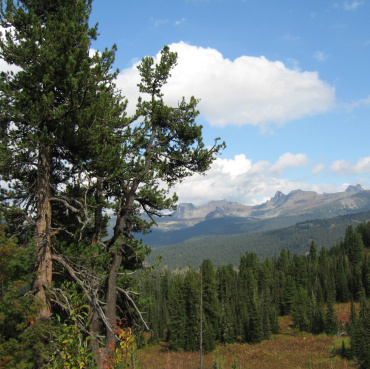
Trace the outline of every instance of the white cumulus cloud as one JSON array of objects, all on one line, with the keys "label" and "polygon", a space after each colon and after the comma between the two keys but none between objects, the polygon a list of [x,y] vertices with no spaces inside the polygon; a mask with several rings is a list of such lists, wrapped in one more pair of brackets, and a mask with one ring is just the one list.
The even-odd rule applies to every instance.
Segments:
[{"label": "white cumulus cloud", "polygon": [[360,158],[356,164],[352,164],[350,161],[346,160],[338,160],[333,163],[330,168],[332,171],[337,172],[337,173],[342,175],[355,174],[361,174],[370,173],[370,156],[368,156],[364,158]]},{"label": "white cumulus cloud", "polygon": [[338,173],[338,174],[345,175],[353,175],[370,173],[370,156],[362,158],[361,158],[356,162],[358,163],[354,164],[353,165],[350,161],[344,160],[339,160],[334,162],[331,167],[331,170]]},{"label": "white cumulus cloud", "polygon": [[279,158],[275,164],[270,168],[274,172],[281,173],[288,167],[302,167],[307,165],[309,161],[307,155],[302,153],[296,154],[286,153],[279,157]]},{"label": "white cumulus cloud", "polygon": [[196,204],[205,203],[212,200],[226,199],[229,201],[235,201],[246,204],[253,204],[261,203],[275,194],[277,190],[291,191],[299,188],[303,190],[309,190],[313,188],[309,185],[280,177],[286,167],[303,167],[307,165],[308,159],[305,154],[295,154],[287,153],[282,155],[274,164],[267,161],[259,161],[255,163],[243,154],[237,155],[231,159],[227,159],[217,158],[205,176],[195,175],[187,179],[183,182],[175,186],[174,190],[179,196],[181,202],[192,202]]},{"label": "white cumulus cloud", "polygon": [[[169,45],[171,50],[178,52],[178,65],[172,70],[172,75],[164,89],[166,103],[175,107],[184,95],[187,99],[192,95],[200,99],[199,108],[202,115],[211,125],[222,126],[231,124],[238,125],[264,125],[268,123],[275,123],[279,124],[306,116],[320,113],[332,109],[335,99],[335,89],[320,79],[317,72],[309,72],[289,69],[281,61],[270,61],[264,57],[241,56],[233,61],[226,59],[217,49],[198,47],[181,42]],[[129,106],[131,114],[135,106],[138,94],[137,84],[140,79],[136,64],[131,67],[122,71],[118,78],[117,84],[131,103]],[[157,61],[160,53],[156,57]]]}]

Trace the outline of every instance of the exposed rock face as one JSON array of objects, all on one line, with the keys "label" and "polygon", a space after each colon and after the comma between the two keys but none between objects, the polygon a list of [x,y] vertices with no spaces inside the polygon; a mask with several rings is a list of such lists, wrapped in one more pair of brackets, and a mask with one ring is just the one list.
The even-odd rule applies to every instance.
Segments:
[{"label": "exposed rock face", "polygon": [[351,193],[356,193],[360,192],[365,191],[360,184],[358,184],[355,186],[349,185],[346,190],[346,192]]},{"label": "exposed rock face", "polygon": [[159,228],[165,230],[185,228],[196,224],[206,220],[210,220],[225,217],[237,217],[256,220],[268,219],[280,216],[292,216],[306,213],[308,218],[334,217],[334,216],[346,214],[346,212],[364,211],[370,208],[370,192],[363,189],[360,184],[354,186],[350,185],[344,192],[318,194],[313,191],[309,191],[295,190],[286,195],[279,191],[277,191],[274,197],[262,204],[255,206],[249,206],[224,200],[216,201],[212,201],[204,205],[199,206],[189,203],[183,204],[179,204],[178,209],[169,217],[163,217],[158,222]]},{"label": "exposed rock face", "polygon": [[183,204],[179,204],[177,209],[176,212],[173,213],[173,217],[175,218],[186,219],[191,218],[196,210],[197,209],[196,206],[190,203],[181,203]]}]

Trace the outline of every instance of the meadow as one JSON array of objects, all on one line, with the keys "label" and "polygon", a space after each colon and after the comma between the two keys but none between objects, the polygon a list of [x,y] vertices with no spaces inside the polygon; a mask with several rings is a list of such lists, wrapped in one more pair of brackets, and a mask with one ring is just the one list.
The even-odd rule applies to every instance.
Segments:
[{"label": "meadow", "polygon": [[[333,369],[356,368],[355,363],[342,358],[341,353],[343,341],[349,349],[349,338],[345,335],[337,337],[328,336],[324,334],[316,335],[299,332],[293,327],[291,316],[279,317],[281,330],[280,334],[273,335],[271,339],[258,344],[234,344],[219,346],[213,353],[203,356],[203,369],[301,369],[305,368],[320,369]],[[165,341],[155,345],[148,346],[138,352],[139,365],[140,369],[199,369],[199,352],[170,352]],[[336,304],[336,315],[342,320],[347,320],[349,316],[349,304]]]}]

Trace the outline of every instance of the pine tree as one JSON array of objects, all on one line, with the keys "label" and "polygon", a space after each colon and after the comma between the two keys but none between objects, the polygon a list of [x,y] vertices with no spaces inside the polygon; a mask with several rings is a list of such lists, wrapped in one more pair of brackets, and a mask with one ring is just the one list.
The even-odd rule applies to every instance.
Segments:
[{"label": "pine tree", "polygon": [[313,240],[311,243],[309,254],[310,260],[314,263],[316,263],[318,257],[317,254],[317,246],[315,242]]},{"label": "pine tree", "polygon": [[299,287],[293,299],[292,308],[292,314],[294,325],[301,331],[309,332],[310,330],[311,305],[311,302],[305,289]]},{"label": "pine tree", "polygon": [[356,233],[357,231],[361,236],[361,238],[363,242],[365,248],[368,249],[370,248],[370,222],[366,222],[368,223],[360,223],[356,229]]},{"label": "pine tree", "polygon": [[245,338],[246,342],[251,343],[257,343],[262,342],[265,337],[266,332],[264,332],[263,319],[262,312],[255,301],[251,301],[248,305],[248,311],[249,319],[247,325],[244,327],[245,331]]},{"label": "pine tree", "polygon": [[170,347],[175,350],[185,350],[186,344],[186,319],[187,321],[186,312],[185,298],[184,287],[184,279],[182,275],[175,275],[170,281],[169,285],[168,298],[169,320],[169,329],[168,334]]},{"label": "pine tree", "polygon": [[[74,135],[80,112],[90,107],[90,102],[85,99],[95,92],[97,83],[96,77],[91,71],[92,61],[88,54],[91,40],[96,37],[96,27],[88,29],[88,17],[91,10],[91,1],[52,1],[38,0],[33,2],[21,1],[16,4],[11,0],[1,5],[1,24],[5,29],[5,37],[0,40],[0,57],[8,63],[14,64],[20,69],[16,74],[2,72],[0,85],[1,95],[1,145],[0,174],[2,179],[12,183],[9,189],[2,188],[2,209],[8,217],[17,212],[21,235],[32,230],[36,241],[36,275],[33,285],[37,297],[44,303],[39,313],[40,318],[51,318],[50,294],[46,293],[52,283],[53,265],[51,235],[58,231],[53,223],[52,211],[54,202],[63,201],[56,193],[65,179],[70,169],[68,165],[73,154],[69,146],[70,140]],[[6,204],[13,200],[13,212]]]},{"label": "pine tree", "polygon": [[195,270],[190,268],[185,274],[184,283],[184,289],[185,309],[186,315],[185,338],[185,351],[197,351],[199,348],[200,326],[200,281],[200,276]]},{"label": "pine tree", "polygon": [[362,296],[360,303],[360,310],[358,316],[353,313],[351,315],[350,333],[351,351],[354,358],[358,363],[360,368],[364,369],[369,368],[370,364],[370,303]]},{"label": "pine tree", "polygon": [[217,287],[214,267],[212,263],[208,258],[201,263],[200,272],[202,276],[202,292],[204,319],[206,323],[203,338],[204,336],[204,351],[205,353],[213,351],[216,346],[216,337],[218,336],[219,326],[218,328],[220,312],[219,311],[219,302],[217,292]]},{"label": "pine tree", "polygon": [[[89,28],[88,23],[92,0],[37,0],[1,3],[0,21],[6,35],[0,41],[0,58],[20,68],[15,74],[2,72],[0,78],[1,103],[0,126],[1,136],[0,159],[0,179],[9,184],[1,189],[1,210],[8,224],[14,224],[15,234],[27,245],[30,234],[36,241],[35,277],[32,290],[43,304],[37,315],[41,319],[50,319],[53,312],[62,310],[67,314],[74,310],[64,300],[62,288],[64,279],[68,279],[76,285],[88,304],[91,326],[85,333],[97,339],[104,332],[108,350],[115,342],[114,325],[118,319],[126,317],[133,325],[136,318],[146,325],[129,291],[133,283],[125,272],[140,269],[149,249],[134,237],[134,233],[147,231],[151,224],[140,217],[140,213],[144,212],[151,217],[159,215],[162,210],[175,208],[176,196],[170,196],[163,183],[170,186],[194,173],[202,173],[208,169],[215,156],[224,145],[215,143],[211,148],[204,148],[201,129],[197,122],[197,99],[181,100],[176,108],[166,106],[163,101],[162,87],[166,83],[177,60],[177,54],[164,47],[157,65],[151,57],[145,57],[139,67],[141,77],[140,92],[150,99],[139,98],[135,115],[128,118],[125,112],[126,103],[116,88],[114,81],[118,72],[111,72],[115,48],[89,56],[90,43],[97,35],[96,27]],[[113,210],[115,214],[114,232],[112,238],[104,238],[107,216]],[[117,308],[118,303],[129,308],[120,317]],[[96,354],[102,351],[95,345]]]},{"label": "pine tree", "polygon": [[352,226],[350,225],[349,225],[346,230],[344,241],[344,246],[350,261],[352,265],[356,266],[357,265],[363,260],[364,254],[364,246],[360,233],[354,231]]},{"label": "pine tree", "polygon": [[319,302],[314,293],[312,293],[311,300],[311,319],[310,317],[311,323],[310,332],[317,334],[323,332],[324,328],[324,315],[322,307]]},{"label": "pine tree", "polygon": [[272,312],[271,303],[268,294],[265,290],[261,299],[262,320],[263,334],[263,339],[267,340],[268,339],[270,338],[272,332],[271,321],[271,310]]},{"label": "pine tree", "polygon": [[335,313],[333,301],[332,299],[329,299],[327,303],[327,310],[325,316],[325,332],[329,335],[333,335],[337,334],[338,330],[338,319],[336,314]]},{"label": "pine tree", "polygon": [[39,324],[35,324],[36,315],[40,307],[37,299],[32,294],[25,294],[29,289],[30,283],[32,280],[32,273],[34,258],[34,247],[25,248],[17,244],[17,239],[9,239],[8,228],[5,224],[0,224],[0,359],[0,366],[5,369],[19,368],[34,365],[42,365],[42,360],[47,352],[47,346],[45,340],[45,336],[52,334],[54,328],[46,321]]},{"label": "pine tree", "polygon": [[348,278],[349,271],[345,269],[346,262],[346,258],[343,258],[343,259],[339,261],[338,270],[336,281],[337,300],[340,302],[345,302],[349,300],[350,298],[350,292],[348,286],[348,282],[347,278]]},{"label": "pine tree", "polygon": [[288,275],[285,281],[285,283],[283,289],[283,293],[281,305],[281,309],[282,315],[287,315],[291,313],[292,306],[294,297],[296,293],[296,286],[293,278],[289,275]]},{"label": "pine tree", "polygon": [[244,313],[238,304],[238,297],[237,274],[233,267],[231,264],[219,267],[216,272],[216,278],[218,286],[218,293],[220,310],[219,334],[218,339],[224,343],[230,343],[235,342],[238,334],[241,334],[242,330],[240,326],[240,315]]},{"label": "pine tree", "polygon": [[362,266],[362,277],[363,287],[365,291],[367,298],[370,298],[370,259],[369,255],[365,255],[365,257]]},{"label": "pine tree", "polygon": [[302,288],[306,288],[308,284],[308,276],[306,260],[303,256],[300,256],[296,254],[293,256],[292,265],[292,275],[296,284],[297,288],[302,287]]}]

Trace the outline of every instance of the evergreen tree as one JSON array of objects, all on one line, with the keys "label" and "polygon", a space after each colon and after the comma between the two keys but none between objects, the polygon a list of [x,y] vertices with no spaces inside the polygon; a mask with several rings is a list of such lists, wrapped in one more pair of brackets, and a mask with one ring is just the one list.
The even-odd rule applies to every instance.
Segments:
[{"label": "evergreen tree", "polygon": [[348,279],[349,271],[345,269],[346,264],[346,259],[344,256],[339,262],[337,275],[336,282],[336,291],[337,301],[341,302],[345,302],[349,300],[350,298],[350,292],[348,286]]},{"label": "evergreen tree", "polygon": [[269,312],[270,324],[271,329],[271,333],[276,334],[280,333],[280,326],[278,318],[278,311],[276,307],[271,307]]},{"label": "evergreen tree", "polygon": [[[6,62],[18,66],[18,73],[0,73],[0,129],[1,133],[0,162],[0,179],[8,184],[1,189],[1,210],[8,224],[14,224],[15,235],[27,245],[30,234],[36,243],[33,292],[42,303],[37,315],[39,320],[50,319],[53,312],[62,310],[68,314],[74,309],[69,302],[65,303],[62,287],[66,278],[76,284],[89,306],[90,329],[83,331],[96,339],[95,354],[100,362],[98,341],[102,333],[106,336],[107,354],[116,341],[114,326],[117,320],[125,316],[133,325],[133,320],[143,318],[129,291],[133,283],[125,272],[141,269],[143,260],[150,250],[132,234],[147,231],[151,224],[142,220],[139,213],[144,212],[151,218],[165,209],[175,209],[176,195],[170,197],[162,182],[170,186],[194,173],[203,173],[208,168],[223,145],[216,144],[211,148],[205,148],[202,139],[201,127],[197,123],[196,99],[181,100],[176,108],[167,107],[163,101],[162,88],[176,63],[177,55],[165,47],[157,65],[151,57],[144,58],[139,66],[141,81],[139,85],[140,92],[150,99],[139,99],[135,116],[127,117],[125,111],[126,103],[113,83],[118,72],[111,73],[115,48],[89,56],[90,43],[97,35],[96,27],[89,28],[88,23],[92,0],[42,0],[13,2],[1,3],[0,22],[6,33],[0,40],[0,57]],[[109,239],[103,237],[107,223],[106,215],[115,212],[114,234]],[[123,315],[117,314],[117,303],[127,307]]]},{"label": "evergreen tree", "polygon": [[364,246],[360,233],[354,231],[352,226],[350,225],[349,225],[346,230],[344,241],[344,246],[347,254],[352,265],[358,265],[362,260],[364,256]]},{"label": "evergreen tree", "polygon": [[336,335],[338,331],[338,319],[334,309],[334,305],[332,299],[329,299],[327,303],[327,310],[325,316],[325,332],[329,335]]},{"label": "evergreen tree", "polygon": [[251,343],[257,343],[262,342],[265,336],[270,330],[264,332],[263,319],[262,312],[255,301],[251,301],[248,305],[248,316],[249,318],[247,323],[244,328],[245,330],[245,338],[246,342]]},{"label": "evergreen tree", "polygon": [[[92,39],[96,38],[96,27],[88,29],[88,19],[91,8],[91,1],[51,1],[39,0],[35,1],[6,2],[1,4],[1,25],[6,31],[0,42],[0,57],[6,62],[19,67],[18,73],[2,72],[0,85],[1,97],[1,146],[0,169],[1,179],[13,184],[7,188],[2,188],[2,208],[8,219],[16,211],[19,215],[17,221],[21,235],[32,230],[36,243],[36,273],[33,285],[36,295],[43,303],[38,316],[47,319],[51,317],[51,294],[46,291],[51,288],[53,267],[51,235],[59,231],[53,221],[52,213],[53,205],[58,201],[63,201],[57,192],[70,170],[69,163],[74,154],[71,150],[70,144],[80,118],[79,114],[92,106],[89,98],[96,92],[99,81],[92,71],[92,60],[89,56],[89,47]],[[15,205],[12,209],[7,205],[10,201]]]},{"label": "evergreen tree", "polygon": [[283,293],[281,305],[281,309],[282,315],[287,315],[291,313],[292,306],[295,294],[296,294],[296,286],[293,278],[289,275],[288,275],[285,281],[285,283],[283,289]]},{"label": "evergreen tree", "polygon": [[357,231],[361,236],[364,246],[366,249],[370,249],[370,222],[366,222],[368,223],[360,223],[356,229],[356,233]]},{"label": "evergreen tree", "polygon": [[160,293],[160,302],[159,300],[160,315],[159,332],[160,336],[158,337],[163,337],[165,331],[168,326],[169,318],[168,302],[169,284],[169,278],[170,278],[168,270],[166,270],[160,280],[160,287],[159,285]]},{"label": "evergreen tree", "polygon": [[186,313],[186,309],[184,285],[184,280],[183,276],[176,274],[171,280],[169,284],[168,298],[169,320],[169,326],[168,335],[170,347],[175,350],[185,350],[186,344],[186,324],[187,318]]},{"label": "evergreen tree", "polygon": [[308,332],[310,331],[311,323],[310,319],[311,315],[311,302],[305,289],[299,287],[293,299],[292,308],[292,315],[294,324],[300,331],[304,331]]},{"label": "evergreen tree", "polygon": [[212,263],[208,258],[201,263],[200,272],[202,276],[202,299],[203,299],[202,303],[204,316],[204,320],[206,323],[204,332],[203,336],[204,350],[205,353],[213,351],[216,346],[216,339],[219,330],[218,326],[220,313],[219,312],[219,302],[217,292],[217,288],[215,272],[214,267]]},{"label": "evergreen tree", "polygon": [[270,338],[272,330],[271,321],[272,304],[271,303],[269,294],[268,290],[266,290],[262,293],[261,300],[260,306],[261,304],[262,317],[263,339],[267,340],[268,339]]},{"label": "evergreen tree", "polygon": [[0,227],[0,359],[0,368],[9,369],[26,367],[30,367],[33,365],[42,366],[47,353],[47,347],[45,344],[45,338],[52,333],[54,327],[47,321],[35,324],[36,315],[40,307],[37,299],[31,294],[24,294],[29,291],[32,280],[32,273],[34,258],[34,247],[25,248],[18,245],[16,239],[9,239],[8,228],[3,223]]},{"label": "evergreen tree", "polygon": [[185,338],[185,351],[197,351],[199,348],[200,326],[200,276],[195,270],[190,268],[185,275],[183,289],[184,287],[185,311],[186,315]]},{"label": "evergreen tree", "polygon": [[224,343],[231,343],[236,341],[237,335],[241,333],[240,322],[240,315],[242,315],[246,309],[240,309],[238,306],[238,297],[237,274],[233,266],[230,264],[226,266],[222,266],[217,269],[216,276],[218,287],[218,293],[220,308],[219,336],[218,339]]},{"label": "evergreen tree", "polygon": [[309,254],[310,260],[314,263],[316,263],[318,257],[317,254],[317,246],[315,242],[313,240],[311,243]]},{"label": "evergreen tree", "polygon": [[322,307],[319,302],[314,293],[312,293],[311,302],[311,319],[310,317],[311,323],[310,332],[317,334],[323,332],[324,328],[324,315]]},{"label": "evergreen tree", "polygon": [[286,275],[288,275],[290,266],[290,254],[286,249],[282,249],[279,256],[277,260],[278,269],[284,273]]},{"label": "evergreen tree", "polygon": [[366,254],[362,265],[362,277],[363,287],[365,291],[367,298],[370,298],[370,256]]},{"label": "evergreen tree", "polygon": [[351,341],[351,351],[353,356],[359,365],[360,368],[364,369],[369,368],[370,364],[370,305],[368,301],[363,297],[362,298],[360,304],[360,310],[358,316],[353,313],[351,315],[350,335]]},{"label": "evergreen tree", "polygon": [[308,284],[308,275],[306,262],[306,258],[302,256],[296,254],[293,256],[292,265],[292,275],[296,284],[297,288],[302,287],[302,288],[306,288]]}]

